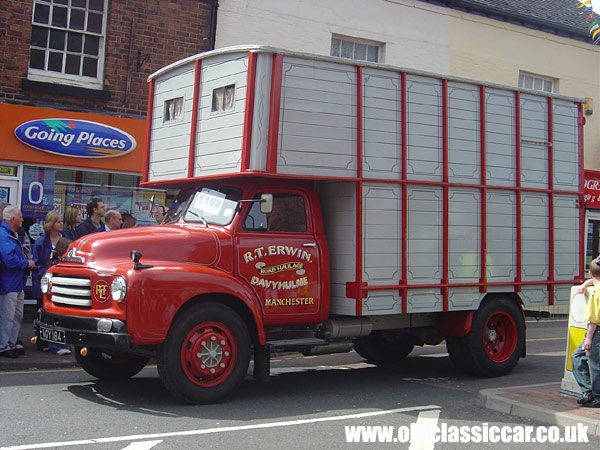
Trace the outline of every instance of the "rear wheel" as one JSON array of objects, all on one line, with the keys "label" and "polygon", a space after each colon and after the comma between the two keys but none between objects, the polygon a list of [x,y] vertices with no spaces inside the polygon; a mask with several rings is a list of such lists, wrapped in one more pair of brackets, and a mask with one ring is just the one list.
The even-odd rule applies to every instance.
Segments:
[{"label": "rear wheel", "polygon": [[490,377],[505,375],[515,367],[523,351],[525,336],[525,326],[522,312],[516,302],[506,297],[492,297],[482,304],[473,317],[471,330],[464,338],[447,338],[447,346],[451,359],[459,368],[475,374]]},{"label": "rear wheel", "polygon": [[247,373],[250,357],[250,337],[245,323],[237,313],[227,306],[215,303],[205,303],[187,311],[175,320],[164,342],[158,349],[157,364],[161,380],[168,391],[179,399],[192,403],[209,403],[221,400],[234,390],[241,382]]},{"label": "rear wheel", "polygon": [[149,358],[137,355],[126,353],[115,352],[99,349],[88,349],[86,356],[80,354],[81,347],[75,347],[74,356],[79,365],[88,373],[93,376],[102,380],[121,380],[130,378],[142,370],[148,362]]},{"label": "rear wheel", "polygon": [[466,372],[468,371],[467,364],[463,342],[463,338],[457,337],[446,337],[446,347],[450,358],[455,367],[462,371]]},{"label": "rear wheel", "polygon": [[408,356],[413,349],[416,343],[416,339],[412,336],[404,332],[384,331],[373,331],[370,335],[358,338],[354,340],[354,349],[359,355],[368,360],[378,363],[386,363],[399,362]]}]

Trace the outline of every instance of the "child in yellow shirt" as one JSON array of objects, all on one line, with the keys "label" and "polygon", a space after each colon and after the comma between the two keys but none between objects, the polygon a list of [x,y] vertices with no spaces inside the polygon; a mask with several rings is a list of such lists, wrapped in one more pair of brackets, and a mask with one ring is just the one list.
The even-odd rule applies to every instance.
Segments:
[{"label": "child in yellow shirt", "polygon": [[581,345],[576,348],[571,357],[573,370],[573,374],[584,395],[576,402],[585,407],[600,408],[600,287],[600,257],[590,262],[590,269],[589,271],[591,278],[578,287],[578,292],[583,293],[588,286],[594,285],[595,289],[588,300],[585,312],[585,319],[588,323],[586,335]]}]

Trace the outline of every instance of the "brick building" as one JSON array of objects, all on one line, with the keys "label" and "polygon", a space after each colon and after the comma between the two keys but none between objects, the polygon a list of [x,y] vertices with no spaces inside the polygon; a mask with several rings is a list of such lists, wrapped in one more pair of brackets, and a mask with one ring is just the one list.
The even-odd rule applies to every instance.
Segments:
[{"label": "brick building", "polygon": [[[217,0],[17,0],[3,3],[0,14],[0,201],[19,205],[24,213],[26,229],[36,223],[52,208],[63,209],[72,204],[82,207],[91,196],[100,196],[108,207],[133,212],[141,223],[151,222],[148,209],[150,191],[138,189],[145,145],[145,122],[149,74],[173,61],[213,48]],[[165,193],[160,191],[157,198],[165,202]]]}]

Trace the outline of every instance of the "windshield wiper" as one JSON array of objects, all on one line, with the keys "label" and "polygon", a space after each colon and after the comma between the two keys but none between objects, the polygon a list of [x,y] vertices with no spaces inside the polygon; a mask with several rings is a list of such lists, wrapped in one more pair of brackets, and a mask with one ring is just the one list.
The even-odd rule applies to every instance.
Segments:
[{"label": "windshield wiper", "polygon": [[200,215],[198,214],[194,211],[190,209],[188,212],[197,217],[200,218],[203,223],[207,228],[208,226],[207,221]]}]

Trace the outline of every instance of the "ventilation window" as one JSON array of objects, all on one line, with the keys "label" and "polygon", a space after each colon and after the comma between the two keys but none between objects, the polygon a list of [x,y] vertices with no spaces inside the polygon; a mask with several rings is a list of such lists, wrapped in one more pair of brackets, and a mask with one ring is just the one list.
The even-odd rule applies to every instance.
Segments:
[{"label": "ventilation window", "polygon": [[351,38],[343,36],[333,35],[331,45],[330,55],[333,56],[361,61],[378,62],[383,62],[380,54],[383,46],[382,43],[361,39]]},{"label": "ventilation window", "polygon": [[538,91],[553,93],[557,93],[557,80],[552,78],[521,72],[520,71],[518,84],[520,88],[523,88]]},{"label": "ventilation window", "polygon": [[235,84],[234,84],[223,87],[217,88],[213,90],[212,105],[211,111],[214,112],[226,111],[233,110],[235,105]]},{"label": "ventilation window", "polygon": [[179,121],[183,119],[183,103],[184,105],[183,97],[178,97],[164,101],[164,111],[163,122]]}]

